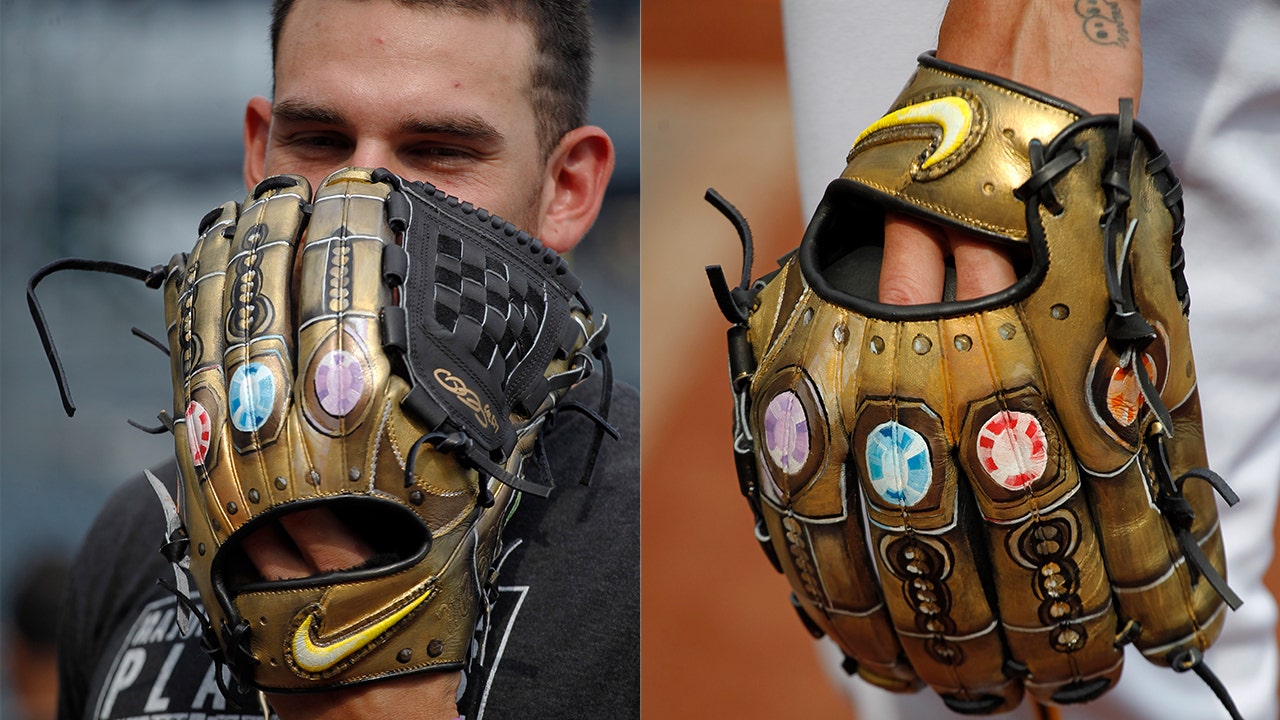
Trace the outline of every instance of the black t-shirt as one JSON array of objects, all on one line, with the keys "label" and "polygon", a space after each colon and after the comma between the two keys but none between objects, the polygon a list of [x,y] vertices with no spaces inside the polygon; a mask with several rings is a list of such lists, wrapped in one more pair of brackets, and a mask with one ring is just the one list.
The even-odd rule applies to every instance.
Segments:
[{"label": "black t-shirt", "polygon": [[[526,495],[504,533],[504,545],[513,548],[499,575],[499,594],[485,648],[488,676],[471,689],[482,692],[480,710],[470,720],[516,718],[639,718],[639,399],[634,388],[615,384],[610,420],[622,433],[620,441],[604,440],[590,487],[578,485],[594,426],[576,413],[561,413],[545,442],[557,488],[548,500]],[[175,623],[176,600],[156,579],[174,580],[172,567],[156,551],[165,537],[162,507],[144,478],[139,477],[121,486],[99,515],[78,555],[59,633],[60,720],[262,718],[255,701],[244,695],[237,710],[218,690],[213,663],[200,647],[198,622],[183,637]],[[591,406],[600,384],[594,377],[570,394]],[[171,466],[161,477],[172,491],[176,477]]]}]

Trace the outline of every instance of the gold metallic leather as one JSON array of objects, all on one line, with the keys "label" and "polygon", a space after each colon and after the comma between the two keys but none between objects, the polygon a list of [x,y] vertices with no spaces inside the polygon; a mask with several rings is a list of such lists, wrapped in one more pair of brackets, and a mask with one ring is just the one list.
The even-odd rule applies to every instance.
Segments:
[{"label": "gold metallic leather", "polygon": [[[451,454],[422,447],[410,487],[405,487],[405,466],[411,447],[426,430],[400,407],[409,385],[392,372],[382,346],[379,313],[393,298],[381,279],[383,248],[395,240],[383,214],[390,186],[372,181],[367,169],[345,169],[332,174],[314,194],[301,176],[247,198],[243,208],[228,202],[204,232],[188,258],[175,257],[164,288],[174,380],[175,442],[182,479],[179,505],[189,538],[192,572],[214,629],[227,644],[227,632],[246,623],[252,676],[239,678],[263,690],[296,691],[327,689],[405,673],[463,667],[484,601],[482,587],[493,583],[502,527],[518,494],[495,480],[486,480],[495,502],[483,508],[480,477]],[[429,553],[403,553],[391,566],[278,582],[256,577],[238,545],[246,532],[293,509],[335,502],[358,503],[394,523],[374,533],[410,528],[431,536]],[[532,450],[542,418],[513,418],[519,437],[505,468],[515,476]],[[263,423],[255,429],[237,429],[235,421],[264,393],[275,398]],[[239,369],[258,363],[257,385],[237,393],[230,386]],[[321,387],[319,375],[351,372],[345,382]],[[557,359],[547,374],[566,371],[570,360]],[[208,450],[200,458],[201,434],[206,433]],[[591,318],[579,317],[584,330],[593,328]],[[550,407],[563,390],[558,390],[543,407]]]},{"label": "gold metallic leather", "polygon": [[[1168,664],[1177,650],[1207,648],[1221,631],[1226,604],[1206,581],[1195,581],[1172,529],[1154,502],[1158,493],[1148,438],[1160,430],[1132,375],[1134,354],[1109,342],[1105,244],[1100,220],[1107,208],[1102,182],[1114,150],[1115,122],[1076,127],[1069,138],[1084,158],[1051,182],[1062,212],[1039,205],[1031,215],[1015,192],[1032,176],[1031,140],[1047,144],[1083,116],[1082,111],[1040,93],[924,57],[922,64],[884,119],[860,136],[799,248],[753,297],[746,333],[756,365],[750,381],[747,427],[753,439],[760,509],[776,556],[806,614],[839,645],[865,680],[894,691],[913,691],[926,684],[968,712],[1004,712],[1018,705],[1025,691],[1050,705],[1090,699],[1120,680],[1123,630],[1153,663]],[[976,233],[1011,247],[1027,247],[1039,232],[1046,252],[1013,290],[968,304],[941,303],[909,311],[875,302],[874,290],[845,288],[836,271],[844,255],[879,238],[886,206]],[[1174,418],[1168,458],[1174,477],[1206,464],[1188,326],[1169,266],[1178,228],[1163,187],[1146,168],[1155,150],[1140,140],[1131,148],[1129,217],[1137,218],[1130,254],[1131,283],[1137,306],[1159,336],[1146,350],[1159,396]],[[1219,573],[1226,571],[1213,491],[1195,478],[1185,482],[1185,496],[1196,514],[1190,530]],[[960,119],[968,130],[941,127]]]},{"label": "gold metallic leather", "polygon": [[933,167],[921,170],[923,150],[934,143],[937,125],[926,122],[902,122],[864,136],[850,151],[844,176],[915,206],[923,214],[936,214],[970,230],[1012,241],[1026,240],[1025,206],[1012,193],[1031,174],[1027,150],[1029,141],[1035,137],[1047,142],[1083,112],[1063,101],[1026,96],[1010,86],[996,85],[939,64],[920,67],[892,109],[929,103],[940,98],[955,98],[970,107],[973,118],[966,141]]}]

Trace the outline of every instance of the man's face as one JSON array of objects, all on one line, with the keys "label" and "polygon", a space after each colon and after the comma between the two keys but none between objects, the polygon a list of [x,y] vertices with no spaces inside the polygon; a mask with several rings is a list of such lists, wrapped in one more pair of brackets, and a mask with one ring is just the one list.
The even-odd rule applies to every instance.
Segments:
[{"label": "man's face", "polygon": [[[496,16],[400,6],[390,1],[299,0],[286,18],[278,43],[275,76],[276,94],[266,135],[264,174],[303,174],[316,188],[330,172],[346,166],[384,167],[408,179],[429,181],[447,192],[493,211],[536,235],[541,229],[540,202],[547,166],[539,146],[529,88],[534,39],[528,26]],[[247,141],[247,153],[260,152]]]}]

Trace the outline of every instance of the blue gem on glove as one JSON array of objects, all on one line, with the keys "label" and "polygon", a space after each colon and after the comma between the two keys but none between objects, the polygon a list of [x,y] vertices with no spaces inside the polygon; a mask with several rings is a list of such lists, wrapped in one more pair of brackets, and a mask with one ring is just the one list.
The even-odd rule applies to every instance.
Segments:
[{"label": "blue gem on glove", "polygon": [[920,434],[910,428],[893,421],[879,424],[868,436],[866,444],[866,460],[871,485],[885,501],[909,508],[922,499],[931,485],[933,472],[930,461],[928,444]]},{"label": "blue gem on glove", "polygon": [[233,375],[229,384],[229,398],[231,419],[235,428],[244,432],[252,432],[261,428],[271,415],[275,402],[276,382],[274,376],[267,367],[260,363],[250,362],[238,368]]}]

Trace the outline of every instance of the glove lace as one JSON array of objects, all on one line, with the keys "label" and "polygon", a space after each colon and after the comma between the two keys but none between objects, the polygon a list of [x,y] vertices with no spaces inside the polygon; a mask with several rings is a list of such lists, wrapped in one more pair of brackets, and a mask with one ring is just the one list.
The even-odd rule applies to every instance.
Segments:
[{"label": "glove lace", "polygon": [[1228,585],[1226,581],[1205,556],[1191,530],[1195,514],[1183,494],[1183,487],[1189,478],[1198,478],[1208,483],[1230,507],[1238,503],[1239,497],[1218,474],[1206,468],[1193,468],[1174,480],[1169,464],[1164,434],[1154,427],[1146,442],[1151,459],[1158,490],[1156,503],[1174,531],[1191,571],[1192,588],[1202,576],[1233,610],[1239,608],[1243,601]]},{"label": "glove lace", "polygon": [[[68,270],[88,271],[119,275],[144,282],[148,288],[158,289],[162,286],[166,272],[166,265],[157,265],[147,269],[122,263],[76,258],[65,258],[48,264],[37,270],[28,280],[26,292],[29,309],[54,375],[64,409],[68,417],[74,416],[76,408],[71,395],[65,370],[56,349],[43,310],[35,292],[36,286],[45,278],[53,273]],[[141,334],[135,330],[135,335]]]},{"label": "glove lace", "polygon": [[[758,476],[753,452],[755,441],[748,419],[751,407],[749,388],[756,369],[755,360],[747,335],[747,326],[754,295],[767,281],[768,275],[752,284],[753,238],[749,225],[741,212],[712,188],[708,188],[704,198],[734,225],[743,249],[742,273],[739,285],[730,291],[720,265],[710,265],[705,268],[713,293],[722,312],[731,325],[728,334],[730,376],[734,395],[733,450],[740,491],[746,499],[754,517],[753,534],[774,569],[782,574],[782,566],[760,507]],[[797,606],[797,611],[812,633],[812,620]],[[794,249],[780,260],[780,264],[795,253]]]},{"label": "glove lace", "polygon": [[721,265],[708,265],[705,269],[716,300],[726,319],[735,324],[745,324],[748,319],[751,302],[749,292],[753,259],[753,243],[751,230],[744,216],[720,194],[712,188],[707,188],[704,198],[731,221],[738,233],[743,249],[743,260],[740,284],[730,291]]},{"label": "glove lace", "polygon": [[[171,593],[188,616],[196,618],[202,627],[201,640],[201,647],[214,663],[214,676],[217,687],[227,701],[236,709],[245,709],[236,699],[238,695],[233,693],[224,680],[224,668],[228,667],[227,659],[218,645],[216,631],[202,609],[192,601],[188,595],[161,578],[157,578],[156,583],[164,589]],[[237,679],[236,688],[242,694],[252,689],[239,680],[235,668],[232,668],[232,678]],[[247,629],[247,623],[242,621]]]},{"label": "glove lace", "polygon": [[1168,659],[1172,668],[1178,672],[1193,671],[1213,691],[1233,720],[1244,720],[1237,708],[1226,687],[1204,661],[1203,653],[1193,647],[1183,652],[1172,656]]}]

